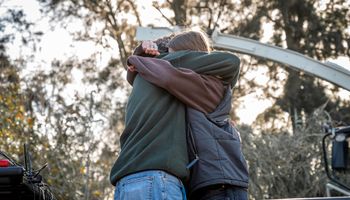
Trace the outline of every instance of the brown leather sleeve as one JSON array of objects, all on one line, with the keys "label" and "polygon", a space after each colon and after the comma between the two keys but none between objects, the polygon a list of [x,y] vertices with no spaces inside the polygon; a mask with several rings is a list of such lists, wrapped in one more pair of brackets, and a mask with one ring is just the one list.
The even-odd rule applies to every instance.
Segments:
[{"label": "brown leather sleeve", "polygon": [[210,113],[215,109],[223,97],[225,88],[222,82],[218,79],[212,76],[198,74],[191,70],[182,68],[176,69],[167,61],[155,58],[136,56],[134,55],[129,57],[128,62],[135,66],[140,76],[159,87],[163,88],[185,104],[204,113]]}]

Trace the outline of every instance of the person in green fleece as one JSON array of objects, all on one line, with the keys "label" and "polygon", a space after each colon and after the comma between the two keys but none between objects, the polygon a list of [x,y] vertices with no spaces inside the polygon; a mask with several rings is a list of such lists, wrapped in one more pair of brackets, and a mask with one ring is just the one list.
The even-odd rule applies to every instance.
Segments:
[{"label": "person in green fleece", "polygon": [[[116,186],[115,199],[185,199],[186,197],[182,181],[187,181],[190,172],[185,167],[189,163],[187,154],[186,135],[185,103],[205,113],[213,111],[223,97],[224,89],[223,84],[237,81],[239,69],[239,59],[230,53],[220,52],[207,53],[205,49],[198,49],[195,43],[192,50],[183,51],[161,54],[154,58],[149,58],[133,55],[128,60],[129,64],[135,66],[144,65],[158,67],[159,71],[155,76],[150,77],[151,81],[147,81],[136,73],[128,70],[128,82],[133,85],[133,89],[129,97],[126,111],[125,128],[120,139],[121,147],[121,152],[111,171],[110,179],[112,184]],[[163,88],[156,86],[152,84],[152,77],[162,84]],[[176,98],[164,89],[173,90],[179,94]],[[174,82],[179,83],[174,87]],[[172,77],[171,79],[165,77]]]}]

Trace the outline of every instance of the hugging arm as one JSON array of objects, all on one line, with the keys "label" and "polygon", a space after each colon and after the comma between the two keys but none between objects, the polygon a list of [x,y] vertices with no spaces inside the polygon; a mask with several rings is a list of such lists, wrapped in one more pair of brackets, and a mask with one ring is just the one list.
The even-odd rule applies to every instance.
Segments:
[{"label": "hugging arm", "polygon": [[197,73],[201,74],[210,75],[214,76],[218,78],[225,84],[230,84],[233,88],[237,81],[240,69],[240,59],[236,56],[232,54],[227,52],[215,51],[210,53],[202,52],[191,51],[183,52],[183,51],[171,53],[161,58],[167,60],[175,67],[185,68],[192,70]]},{"label": "hugging arm", "polygon": [[132,56],[127,60],[131,65],[135,66],[136,70],[142,78],[166,90],[185,104],[204,113],[209,113],[213,111],[222,99],[225,87],[220,80],[212,76],[199,74],[189,69],[179,68],[175,68],[167,61],[155,58],[136,56]]},{"label": "hugging arm", "polygon": [[[171,34],[173,35],[166,36],[153,41],[153,43],[157,45],[158,51],[158,56],[159,54],[159,53],[165,55],[168,53],[168,49],[167,44],[173,37],[175,35]],[[145,47],[143,47],[143,42],[140,44],[134,49],[133,54],[134,55],[145,57],[152,57],[157,56],[154,54],[150,54],[146,52],[145,51]],[[131,86],[132,84],[133,86],[133,82],[137,74],[137,71],[130,71],[128,68],[127,73],[127,80]],[[128,65],[131,63],[127,62],[127,66]]]}]

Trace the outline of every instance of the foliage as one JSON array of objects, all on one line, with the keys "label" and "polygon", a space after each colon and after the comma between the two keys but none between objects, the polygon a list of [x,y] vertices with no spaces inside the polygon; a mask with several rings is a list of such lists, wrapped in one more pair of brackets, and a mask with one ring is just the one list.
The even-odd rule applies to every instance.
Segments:
[{"label": "foliage", "polygon": [[[64,62],[53,61],[50,66],[35,66],[37,70],[28,74],[26,69],[26,58],[20,58],[11,64],[6,55],[6,43],[23,37],[23,48],[29,48],[35,53],[35,37],[41,34],[35,34],[30,30],[22,29],[22,25],[29,28],[31,23],[25,21],[25,14],[20,10],[8,10],[1,23],[1,30],[5,32],[6,27],[14,26],[13,22],[17,22],[14,32],[6,32],[1,40],[1,74],[0,106],[1,116],[0,120],[1,138],[7,138],[0,140],[0,149],[9,155],[21,161],[23,153],[22,144],[29,143],[35,168],[41,167],[43,163],[48,163],[48,170],[43,170],[43,176],[58,199],[96,199],[112,197],[112,189],[108,178],[110,167],[113,163],[114,159],[117,154],[118,142],[124,116],[124,102],[118,96],[119,90],[125,86],[121,78],[122,69],[115,68],[121,63],[116,59],[111,60],[108,65],[101,68],[97,66],[96,59],[98,52],[89,59],[81,61],[74,57]],[[85,74],[81,80],[74,78],[77,73]],[[79,82],[80,87],[72,90],[73,82]],[[28,41],[32,41],[34,45],[29,45]]]},{"label": "foliage", "polygon": [[[286,44],[287,48],[294,50],[319,60],[323,60],[342,55],[350,55],[348,50],[349,44],[349,32],[343,30],[349,26],[349,2],[341,0],[325,2],[324,8],[318,8],[317,4],[321,3],[317,1],[311,0],[309,1],[271,1],[271,3],[266,4],[266,8],[270,10],[267,16],[270,21],[274,24],[274,42],[278,45]],[[277,98],[276,105],[279,105],[285,112],[289,112],[293,124],[293,128],[296,129],[296,123],[309,114],[316,108],[329,100],[334,102],[334,99],[328,97],[324,91],[325,86],[314,78],[303,73],[287,70],[289,75],[284,86],[284,93],[281,97]],[[327,109],[330,113],[332,109],[338,109],[341,105],[333,104],[335,107],[328,106]],[[280,38],[285,35],[285,42]],[[333,23],[329,23],[331,19]]]},{"label": "foliage", "polygon": [[[135,35],[135,25],[128,23],[134,15],[134,17],[138,25],[142,25],[137,9],[136,4],[130,0],[114,0],[86,1],[64,0],[40,0],[42,3],[47,13],[54,12],[52,17],[55,22],[58,18],[61,22],[66,23],[65,19],[72,17],[80,19],[83,19],[84,26],[85,30],[77,34],[77,39],[82,40],[91,40],[100,43],[105,39],[109,38],[116,41],[118,46],[119,56],[122,63],[126,63],[126,59],[130,54],[132,49],[136,44],[134,39]],[[102,26],[96,32],[95,25]],[[107,42],[106,47],[110,47]]]},{"label": "foliage", "polygon": [[[172,0],[160,4],[154,1],[154,7],[160,11],[170,9],[174,13],[173,17],[166,16],[170,25],[199,26],[210,35],[215,28],[222,32],[260,40],[267,34],[272,34],[269,43],[296,51],[322,61],[340,56],[349,56],[350,36],[346,30],[350,23],[349,2],[344,0],[330,1],[320,1],[312,0],[304,1],[300,0],[290,1],[273,0],[267,1],[256,1],[252,0],[234,1],[223,0],[219,1],[202,1],[192,0],[186,1]],[[263,90],[263,98],[267,98],[274,102],[274,107],[278,106],[282,110],[281,114],[288,113],[291,124],[283,124],[287,126],[292,126],[295,130],[297,123],[303,123],[302,119],[313,112],[313,110],[328,101],[330,102],[326,110],[332,114],[334,110],[339,110],[341,106],[335,103],[337,97],[336,93],[339,89],[335,86],[327,86],[321,81],[304,73],[285,68],[284,72],[277,69],[283,65],[256,58],[249,58],[241,56],[242,60],[240,81],[235,90],[235,103],[236,107],[241,103],[240,98],[258,90]],[[250,73],[260,68],[268,68],[269,82],[273,87],[266,87],[266,84],[260,84],[252,79],[247,79]],[[271,26],[270,33],[264,33],[266,24]],[[281,115],[270,115],[267,111],[265,116],[269,115],[273,118],[281,117]],[[281,72],[288,77],[282,81],[280,77]],[[326,91],[333,91],[332,95],[326,95]],[[340,121],[349,117],[346,113]],[[275,91],[283,90],[282,96]],[[233,112],[234,118],[240,118]]]},{"label": "foliage", "polygon": [[[25,143],[30,146],[34,144],[36,145],[40,140],[38,135],[33,134],[33,127],[35,122],[35,118],[32,112],[28,111],[27,107],[28,103],[28,100],[21,89],[20,68],[12,63],[8,56],[6,54],[6,44],[13,41],[16,35],[6,32],[9,27],[19,32],[29,35],[28,37],[22,37],[21,40],[24,45],[31,45],[35,40],[36,34],[28,34],[32,24],[27,21],[22,11],[14,9],[8,9],[0,18],[0,138],[1,136],[0,145],[0,150],[11,155],[14,159],[23,164],[23,146]],[[35,158],[38,154],[33,154]],[[0,5],[3,3],[1,0]]]},{"label": "foliage", "polygon": [[0,140],[0,150],[7,152],[12,152],[20,156],[22,152],[22,146],[24,143],[29,141],[29,137],[27,137],[32,129],[33,125],[33,118],[27,115],[25,108],[25,100],[23,96],[20,91],[19,83],[19,79],[16,68],[10,64],[6,57],[1,54],[0,57],[0,124],[0,137],[4,138]]},{"label": "foliage", "polygon": [[[117,104],[113,105],[115,96],[112,91],[105,85],[105,81],[101,80],[101,72],[97,70],[94,64],[89,61],[82,63],[77,63],[73,61],[69,61],[62,63],[58,61],[52,64],[52,68],[48,74],[41,72],[32,77],[28,77],[29,79],[26,92],[32,99],[32,108],[38,114],[37,118],[43,118],[36,123],[37,133],[48,136],[49,146],[44,157],[50,165],[48,177],[48,182],[59,199],[91,199],[111,196],[111,189],[108,177],[110,167],[114,160],[109,158],[117,154],[116,149],[121,127],[119,127],[122,119],[123,104]],[[71,72],[73,67],[84,69],[86,74],[85,92],[81,93],[75,91],[74,97],[67,96],[66,88],[69,88],[73,78]],[[111,76],[118,76],[114,74],[111,72]],[[113,124],[115,119],[118,123]]]},{"label": "foliage", "polygon": [[[252,199],[288,198],[326,196],[325,191],[325,186],[327,179],[324,167],[322,147],[321,144],[322,139],[325,134],[322,128],[324,124],[330,122],[329,115],[322,106],[315,111],[306,119],[306,123],[301,126],[292,134],[289,132],[263,132],[259,134],[245,126],[240,127],[243,144],[243,149],[246,157],[249,163],[250,181],[249,193]],[[350,172],[339,175],[343,183],[349,180]],[[330,153],[330,147],[326,150]]]},{"label": "foliage", "polygon": [[[126,59],[136,45],[135,36],[136,25],[159,26],[155,24],[145,24],[146,20],[140,17],[140,7],[132,0],[103,0],[99,1],[77,0],[39,0],[46,17],[51,17],[52,28],[58,25],[68,28],[71,22],[83,24],[83,29],[72,33],[76,40],[93,42],[97,45],[109,50],[118,49],[107,65],[101,65],[98,61],[102,52],[98,50],[87,59],[81,60],[73,56],[63,60],[56,60],[48,64],[36,64],[36,71],[25,75],[26,58],[22,58],[18,61],[10,61],[6,55],[6,43],[16,38],[21,38],[23,44],[35,52],[36,37],[40,37],[44,33],[31,31],[32,23],[25,21],[25,14],[19,10],[9,10],[5,17],[0,16],[0,49],[1,60],[0,71],[1,78],[0,93],[0,135],[7,138],[0,141],[0,148],[19,159],[22,152],[19,148],[24,142],[30,142],[36,167],[49,162],[49,168],[43,173],[58,199],[109,199],[113,194],[113,188],[108,181],[109,171],[118,154],[119,148],[118,141],[123,128],[125,101],[118,93],[129,89],[122,76]],[[321,122],[325,122],[325,113],[329,113],[334,120],[348,125],[350,118],[350,102],[337,97],[338,88],[334,86],[325,86],[324,82],[301,73],[281,68],[281,64],[247,56],[239,55],[241,59],[241,71],[239,83],[235,89],[233,107],[238,107],[242,102],[242,97],[258,91],[262,93],[262,98],[275,102],[273,106],[260,115],[252,126],[242,125],[241,129],[245,154],[248,161],[251,175],[250,194],[253,199],[270,198],[314,196],[322,196],[325,178],[320,155]],[[327,1],[321,6],[319,1],[311,0],[303,1],[299,0],[287,1],[280,0],[260,1],[253,0],[231,1],[169,0],[165,1],[153,1],[153,7],[158,10],[170,25],[198,26],[210,35],[215,28],[225,33],[238,35],[258,40],[264,37],[265,24],[273,26],[269,43],[291,49],[320,60],[324,60],[342,55],[349,55],[349,32],[345,31],[349,26],[349,6],[345,0]],[[267,69],[268,84],[261,84],[250,74],[261,69]],[[5,27],[17,24],[14,32],[4,34]],[[240,119],[233,109],[233,118]]]}]

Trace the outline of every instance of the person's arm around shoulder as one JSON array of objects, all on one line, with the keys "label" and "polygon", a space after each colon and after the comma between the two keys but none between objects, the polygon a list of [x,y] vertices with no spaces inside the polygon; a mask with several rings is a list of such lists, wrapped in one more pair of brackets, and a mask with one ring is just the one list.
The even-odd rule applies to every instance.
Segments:
[{"label": "person's arm around shoulder", "polygon": [[216,51],[209,53],[205,52],[191,51],[183,51],[181,52],[176,52],[172,54],[169,54],[162,58],[163,59],[167,60],[171,63],[178,68],[184,68],[192,70],[197,73],[201,74],[210,75],[217,77],[221,80],[226,84],[231,84],[232,88],[236,84],[238,76],[240,69],[240,59],[232,53],[220,51]]},{"label": "person's arm around shoulder", "polygon": [[218,79],[212,76],[199,74],[191,70],[182,68],[178,69],[175,68],[167,61],[155,58],[148,58],[137,56],[132,56],[127,60],[131,65],[130,67],[137,71],[141,77],[157,86],[167,90],[167,91],[185,104],[204,113],[210,113],[217,107],[223,96],[225,88],[222,82]]}]

